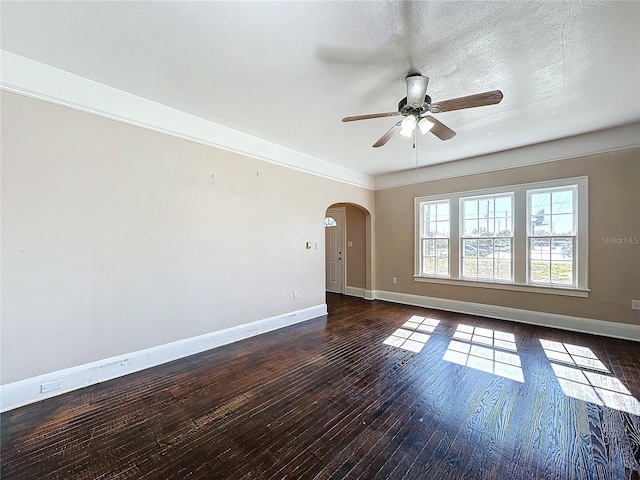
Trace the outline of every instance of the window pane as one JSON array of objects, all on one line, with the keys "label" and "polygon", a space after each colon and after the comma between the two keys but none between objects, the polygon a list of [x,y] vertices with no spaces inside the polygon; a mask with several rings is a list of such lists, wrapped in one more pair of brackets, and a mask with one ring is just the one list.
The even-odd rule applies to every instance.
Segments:
[{"label": "window pane", "polygon": [[478,222],[478,236],[488,236],[489,234],[489,222],[487,218],[480,218]]},{"label": "window pane", "polygon": [[449,237],[450,234],[449,221],[441,221],[437,222],[437,232],[436,232],[438,237]]},{"label": "window pane", "polygon": [[484,257],[492,254],[493,250],[493,240],[478,240],[478,255],[482,257]]},{"label": "window pane", "polygon": [[423,256],[434,256],[435,254],[435,240],[424,239],[423,242]]},{"label": "window pane", "polygon": [[433,257],[425,257],[423,260],[423,274],[432,275],[436,274],[435,273],[435,258]]},{"label": "window pane", "polygon": [[573,284],[573,271],[572,262],[564,261],[552,261],[551,266],[551,283],[558,284]]},{"label": "window pane", "polygon": [[531,261],[531,270],[530,274],[532,282],[544,283],[548,283],[550,280],[550,266],[549,262]]},{"label": "window pane", "polygon": [[437,274],[440,275],[449,275],[449,264],[448,257],[443,256],[439,256],[438,258],[437,256]]},{"label": "window pane", "polygon": [[547,192],[543,193],[535,193],[531,194],[530,199],[530,204],[529,213],[531,216],[543,214],[551,214],[550,204],[551,198],[551,194]]},{"label": "window pane", "polygon": [[487,218],[493,215],[493,198],[489,199],[483,199],[478,201],[479,217],[482,218]]},{"label": "window pane", "polygon": [[447,202],[442,202],[437,204],[437,219],[438,221],[449,220],[449,203]]},{"label": "window pane", "polygon": [[495,201],[495,215],[497,218],[506,217],[512,217],[512,201],[511,197],[498,197]]},{"label": "window pane", "polygon": [[463,200],[463,207],[464,219],[473,219],[478,218],[478,200]]},{"label": "window pane", "polygon": [[477,278],[477,260],[474,258],[463,258],[463,276],[473,278]]},{"label": "window pane", "polygon": [[572,255],[572,247],[573,243],[572,238],[558,238],[552,240],[552,253],[551,276],[551,283],[568,284],[573,284],[574,282]]},{"label": "window pane", "polygon": [[490,258],[482,258],[482,257],[478,259],[478,278],[493,278],[493,260]]},{"label": "window pane", "polygon": [[334,227],[338,226],[336,220],[332,217],[329,216],[325,218],[325,227],[329,228],[330,227]]},{"label": "window pane", "polygon": [[556,214],[573,213],[573,190],[566,190],[562,191],[558,191],[552,192],[551,197],[552,198],[551,213],[555,215]]},{"label": "window pane", "polygon": [[510,254],[511,250],[511,240],[509,239],[498,239],[494,241],[494,252],[498,253],[503,252],[506,254]]},{"label": "window pane", "polygon": [[552,220],[552,224],[551,235],[574,235],[573,222],[573,214],[560,214],[558,215],[552,215],[551,222]]},{"label": "window pane", "polygon": [[437,233],[437,223],[435,220],[431,220],[428,224],[427,236],[430,237],[435,237]]},{"label": "window pane", "polygon": [[422,236],[434,238],[439,237],[448,237],[450,233],[449,218],[449,202],[426,203],[422,205],[423,211],[423,229]]},{"label": "window pane", "polygon": [[495,236],[512,236],[512,217],[508,216],[504,217],[497,216],[495,220]]},{"label": "window pane", "polygon": [[531,246],[530,255],[531,259],[542,260],[550,261],[550,238],[537,238],[531,240]]},{"label": "window pane", "polygon": [[435,204],[431,203],[427,204],[423,204],[424,211],[424,218],[425,222],[436,219],[436,208]]},{"label": "window pane", "polygon": [[548,236],[550,233],[551,216],[544,214],[544,210],[539,211],[543,213],[540,213],[531,217],[531,236]]},{"label": "window pane", "polygon": [[464,257],[476,257],[477,255],[477,240],[464,240],[463,243],[464,243],[463,256]]},{"label": "window pane", "polygon": [[464,220],[463,235],[465,237],[470,237],[477,236],[478,234],[478,224],[477,220]]},{"label": "window pane", "polygon": [[494,268],[495,274],[496,279],[505,280],[511,280],[511,263],[510,259],[508,260],[496,259]]},{"label": "window pane", "polygon": [[573,239],[570,237],[566,238],[558,238],[553,240],[553,248],[557,255],[556,259],[561,257],[561,258],[565,260],[571,260],[573,257]]}]

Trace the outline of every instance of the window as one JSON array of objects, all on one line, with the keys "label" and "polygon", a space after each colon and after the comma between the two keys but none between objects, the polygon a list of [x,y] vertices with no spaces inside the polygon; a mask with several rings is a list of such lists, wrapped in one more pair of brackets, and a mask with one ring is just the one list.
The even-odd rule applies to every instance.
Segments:
[{"label": "window", "polygon": [[449,200],[444,201],[426,202],[422,204],[421,213],[421,236],[420,257],[421,273],[425,275],[442,276],[449,276],[449,236],[450,232],[449,209]]},{"label": "window", "polygon": [[466,285],[579,296],[587,296],[588,222],[587,204],[588,186],[587,176],[559,180],[415,198],[415,280],[419,281]]},{"label": "window", "polygon": [[575,285],[573,254],[576,242],[576,224],[575,199],[577,187],[575,185],[550,189],[543,189],[529,190],[527,197],[527,211],[529,216],[528,229],[528,249],[529,253],[528,276],[529,282],[551,285]]},{"label": "window", "polygon": [[332,217],[329,216],[325,218],[325,227],[329,228],[330,227],[334,227],[338,226],[336,220]]},{"label": "window", "polygon": [[501,280],[512,281],[512,215],[513,209],[512,194],[464,198],[461,201],[462,230],[461,239],[462,278]]}]

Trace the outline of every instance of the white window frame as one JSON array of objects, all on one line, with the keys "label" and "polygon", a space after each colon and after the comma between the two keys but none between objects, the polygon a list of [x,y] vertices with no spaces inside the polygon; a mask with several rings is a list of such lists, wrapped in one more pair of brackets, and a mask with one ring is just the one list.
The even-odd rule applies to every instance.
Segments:
[{"label": "white window frame", "polygon": [[[447,250],[448,268],[449,274],[441,274],[437,273],[438,258],[437,253],[434,258],[436,263],[436,273],[431,275],[424,275],[426,276],[442,278],[449,278],[451,267],[451,202],[445,198],[438,200],[432,200],[421,203],[418,222],[419,221],[418,229],[419,245],[416,262],[416,270],[421,276],[423,269],[423,245],[425,240],[432,240],[436,242],[439,240],[446,240],[448,246]],[[446,237],[437,235],[433,237],[429,236],[423,236],[423,228],[425,224],[424,211],[424,206],[430,204],[436,205],[445,202],[448,204],[449,218],[449,236]],[[437,218],[435,223],[438,223]]]},{"label": "white window frame", "polygon": [[[450,278],[452,262],[452,254],[451,239],[454,234],[454,225],[452,217],[452,204],[448,195],[433,195],[435,196],[423,197],[424,201],[418,202],[418,198],[415,199],[415,244],[414,267],[415,277],[428,278],[438,278],[443,279]],[[429,203],[436,203],[448,200],[449,204],[449,258],[449,276],[435,275],[422,275],[422,239],[422,229],[424,222],[422,205]],[[458,231],[456,226],[455,234],[457,237]],[[456,222],[457,220],[457,211],[456,213]]]},{"label": "white window frame", "polygon": [[[582,297],[588,297],[589,292],[588,283],[588,176],[570,178],[452,193],[418,197],[414,198],[414,216],[415,220],[414,237],[414,281],[486,288],[501,289]],[[529,250],[528,245],[528,231],[529,217],[527,209],[528,191],[564,187],[577,186],[574,200],[577,213],[574,219],[576,223],[575,248],[573,253],[575,285],[545,284],[535,284],[528,281]],[[512,257],[513,281],[482,279],[463,279],[461,269],[461,256],[462,240],[460,200],[463,198],[498,194],[513,193],[512,220],[513,224]],[[422,212],[421,204],[428,202],[447,200],[450,201],[449,278],[421,275],[420,260]]]}]

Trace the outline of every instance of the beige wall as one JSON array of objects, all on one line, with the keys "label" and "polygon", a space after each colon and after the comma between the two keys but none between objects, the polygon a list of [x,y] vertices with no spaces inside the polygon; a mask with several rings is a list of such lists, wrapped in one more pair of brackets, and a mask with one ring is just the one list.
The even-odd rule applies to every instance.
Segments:
[{"label": "beige wall", "polygon": [[[324,264],[324,216],[328,206],[339,201],[359,204],[374,213],[374,192],[296,171],[199,144],[2,91],[1,159],[2,163],[1,374],[3,384],[126,353],[325,303]],[[319,242],[322,248],[305,250],[306,241]],[[299,299],[293,300],[293,290],[299,290]]]},{"label": "beige wall", "polygon": [[[588,156],[537,165],[376,191],[376,288],[382,290],[553,313],[640,325],[640,312],[630,310],[630,299],[640,299],[640,245],[631,243],[621,244],[608,243],[604,239],[616,237],[640,238],[640,148]],[[581,298],[470,287],[414,282],[414,197],[579,176],[589,176],[589,286],[591,290],[588,298]],[[392,277],[397,277],[397,284],[392,284]]]}]

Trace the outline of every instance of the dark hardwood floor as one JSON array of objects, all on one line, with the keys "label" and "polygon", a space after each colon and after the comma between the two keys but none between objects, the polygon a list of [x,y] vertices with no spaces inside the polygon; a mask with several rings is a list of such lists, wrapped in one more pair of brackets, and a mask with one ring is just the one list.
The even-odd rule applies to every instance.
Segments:
[{"label": "dark hardwood floor", "polygon": [[1,417],[1,477],[9,479],[180,479],[184,478],[223,479],[341,479],[640,479],[640,344],[496,320],[328,294],[330,315],[5,413]]}]

